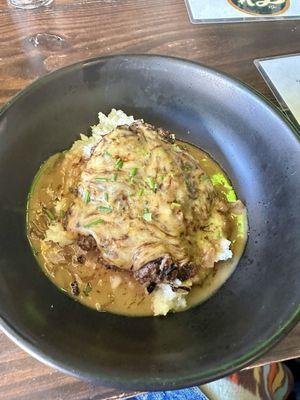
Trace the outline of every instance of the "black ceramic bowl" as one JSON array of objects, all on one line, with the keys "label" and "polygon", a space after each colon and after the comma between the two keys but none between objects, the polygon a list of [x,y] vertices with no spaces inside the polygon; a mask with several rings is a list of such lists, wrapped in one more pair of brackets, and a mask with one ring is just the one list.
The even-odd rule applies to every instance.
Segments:
[{"label": "black ceramic bowl", "polygon": [[[156,56],[134,55],[94,59],[64,68],[40,79],[18,95],[3,108],[0,115],[0,312],[2,329],[18,344],[40,360],[71,374],[105,384],[126,389],[169,389],[203,383],[244,367],[270,348],[294,325],[299,317],[300,289],[299,253],[300,199],[299,173],[300,169],[300,151],[295,132],[283,117],[267,102],[244,85],[218,72],[188,61]],[[80,133],[96,122],[98,110],[107,112],[114,107],[175,132],[178,137],[203,148],[215,158],[230,176],[239,196],[247,204],[250,230],[246,250],[235,273],[219,291],[205,303],[188,311],[163,318],[131,318],[96,312],[72,300],[57,289],[44,275],[35,261],[25,235],[25,211],[26,199],[32,179],[42,162],[55,152],[68,148]]]}]

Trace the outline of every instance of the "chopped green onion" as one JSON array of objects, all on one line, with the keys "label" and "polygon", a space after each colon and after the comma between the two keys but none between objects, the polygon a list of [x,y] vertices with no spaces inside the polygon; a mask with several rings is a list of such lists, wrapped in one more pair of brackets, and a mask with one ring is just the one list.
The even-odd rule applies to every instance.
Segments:
[{"label": "chopped green onion", "polygon": [[107,182],[110,180],[108,178],[102,177],[98,177],[100,178],[95,178],[95,181],[98,182]]},{"label": "chopped green onion", "polygon": [[209,180],[209,177],[208,176],[204,174],[205,175],[201,175],[200,180],[202,182]]},{"label": "chopped green onion", "polygon": [[92,221],[89,223],[85,225],[84,224],[84,228],[89,228],[99,224],[103,224],[105,221],[102,219],[98,219],[93,221]]},{"label": "chopped green onion", "polygon": [[88,296],[88,295],[91,291],[92,290],[92,286],[90,282],[88,282],[84,290],[83,291],[86,296]]},{"label": "chopped green onion", "polygon": [[230,202],[235,202],[237,199],[234,189],[231,189],[226,195],[226,197],[229,203]]},{"label": "chopped green onion", "polygon": [[144,194],[145,190],[144,188],[143,188],[139,190],[138,195],[140,197]]},{"label": "chopped green onion", "polygon": [[186,164],[183,169],[185,172],[191,172],[192,170],[192,166],[188,164]]},{"label": "chopped green onion", "polygon": [[109,195],[106,191],[104,194],[104,198],[107,203],[109,200]]},{"label": "chopped green onion", "polygon": [[117,180],[117,174],[116,173],[112,175],[111,181],[114,182]]},{"label": "chopped green onion", "polygon": [[133,167],[133,169],[132,167],[129,174],[131,178],[132,177],[136,176],[138,169],[137,167]]},{"label": "chopped green onion", "polygon": [[109,151],[106,150],[104,153],[104,155],[108,156],[109,157],[113,156],[112,155]]},{"label": "chopped green onion", "polygon": [[90,198],[90,192],[86,190],[84,192],[83,200],[85,204],[88,204],[89,203],[91,199]]},{"label": "chopped green onion", "polygon": [[149,212],[144,212],[143,217],[144,220],[148,222],[151,222],[152,220],[152,213],[148,211]]},{"label": "chopped green onion", "polygon": [[116,170],[117,168],[118,170],[122,168],[124,163],[122,159],[118,158],[115,163]]},{"label": "chopped green onion", "polygon": [[45,207],[44,211],[46,215],[47,215],[50,220],[54,221],[55,219],[55,217],[51,210],[50,210],[46,208]]},{"label": "chopped green onion", "polygon": [[181,208],[181,204],[176,202],[172,202],[172,206],[176,208]]},{"label": "chopped green onion", "polygon": [[154,191],[155,192],[157,191],[158,187],[157,183],[156,182],[153,177],[148,177],[147,180],[147,184],[149,185],[150,189]]},{"label": "chopped green onion", "polygon": [[60,217],[62,220],[65,216],[66,212],[63,210],[61,210],[60,213]]},{"label": "chopped green onion", "polygon": [[97,206],[97,210],[101,211],[99,212],[107,213],[111,213],[113,211],[112,207],[99,206],[98,208]]},{"label": "chopped green onion", "polygon": [[185,183],[189,191],[192,191],[193,190],[193,186],[189,179],[186,177],[185,179]]},{"label": "chopped green onion", "polygon": [[227,178],[221,173],[216,173],[218,174],[214,174],[211,178],[211,180],[214,186],[217,185],[222,185],[223,187],[226,191],[226,194],[225,192],[228,201],[231,202],[235,202],[237,199],[235,192],[233,188]]}]

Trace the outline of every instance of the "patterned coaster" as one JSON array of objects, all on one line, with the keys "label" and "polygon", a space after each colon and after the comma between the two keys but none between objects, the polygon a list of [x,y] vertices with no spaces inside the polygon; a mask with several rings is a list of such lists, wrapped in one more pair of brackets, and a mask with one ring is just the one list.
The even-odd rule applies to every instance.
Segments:
[{"label": "patterned coaster", "polygon": [[283,19],[300,19],[300,0],[212,0],[185,0],[188,10],[191,22],[196,23],[209,23],[242,22]]}]

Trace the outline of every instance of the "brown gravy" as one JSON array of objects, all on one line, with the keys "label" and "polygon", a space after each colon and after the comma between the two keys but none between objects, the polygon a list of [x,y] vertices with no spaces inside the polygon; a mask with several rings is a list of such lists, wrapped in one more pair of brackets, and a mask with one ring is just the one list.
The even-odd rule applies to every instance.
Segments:
[{"label": "brown gravy", "polygon": [[[60,172],[60,165],[64,156],[62,152],[49,158],[41,167],[34,180],[29,197],[27,211],[27,233],[35,256],[41,268],[55,285],[78,301],[99,311],[105,311],[128,316],[152,316],[153,312],[151,308],[151,295],[145,293],[144,288],[132,278],[128,272],[109,270],[100,267],[96,262],[96,256],[90,255],[84,260],[77,259],[72,251],[66,257],[68,262],[62,260],[61,253],[63,249],[57,244],[50,244],[54,262],[50,262],[45,258],[42,245],[45,232],[54,215],[44,213],[43,209],[52,210],[55,199],[55,195],[61,184],[62,176]],[[236,267],[244,249],[247,238],[247,223],[246,210],[241,214],[232,214],[230,230],[231,249],[234,255],[232,259],[224,262],[219,262],[215,268],[203,270],[205,281],[199,286],[194,286],[187,297],[187,305],[186,309],[202,302],[212,295],[228,278]],[[235,194],[228,179],[218,164],[205,152],[189,144],[184,143],[189,152],[198,160],[202,168],[209,177],[215,177],[214,183],[219,190],[234,200]],[[75,281],[79,283],[80,292],[77,296],[73,295],[70,284]]]}]

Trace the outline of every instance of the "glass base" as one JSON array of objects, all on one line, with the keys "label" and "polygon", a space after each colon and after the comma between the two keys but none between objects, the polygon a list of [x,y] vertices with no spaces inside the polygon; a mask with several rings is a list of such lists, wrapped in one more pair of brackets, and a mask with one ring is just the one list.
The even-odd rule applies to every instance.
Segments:
[{"label": "glass base", "polygon": [[23,9],[34,9],[42,6],[46,6],[52,3],[54,1],[52,0],[8,0],[8,3],[15,7]]}]

